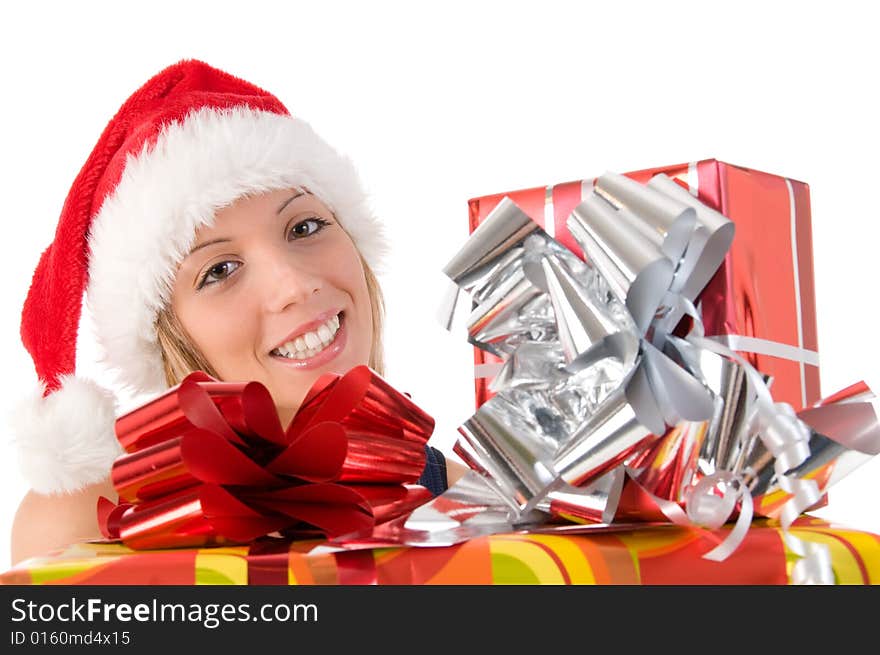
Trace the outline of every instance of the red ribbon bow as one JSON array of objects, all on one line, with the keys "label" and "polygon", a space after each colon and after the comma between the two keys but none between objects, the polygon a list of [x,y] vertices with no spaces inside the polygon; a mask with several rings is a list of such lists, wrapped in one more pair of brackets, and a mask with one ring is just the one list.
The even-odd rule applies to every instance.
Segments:
[{"label": "red ribbon bow", "polygon": [[434,428],[434,420],[365,365],[340,376],[326,373],[314,384],[287,430],[283,429],[269,391],[260,383],[223,383],[201,372],[193,373],[166,394],[116,420],[116,434],[127,453],[115,461],[110,475],[121,500],[119,506],[102,497],[98,506],[99,523],[106,538],[120,539],[129,547],[139,549],[246,542],[275,531],[290,535],[317,531],[331,537],[364,529],[406,513],[431,498],[429,490],[415,484],[425,465],[425,445]]}]

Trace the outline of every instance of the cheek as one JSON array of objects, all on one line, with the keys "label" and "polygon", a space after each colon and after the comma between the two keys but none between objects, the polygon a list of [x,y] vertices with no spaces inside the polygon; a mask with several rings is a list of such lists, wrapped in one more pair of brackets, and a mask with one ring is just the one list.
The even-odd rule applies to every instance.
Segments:
[{"label": "cheek", "polygon": [[357,251],[352,242],[346,238],[346,242],[338,244],[332,259],[339,264],[331,269],[333,274],[329,277],[330,284],[350,296],[354,311],[354,315],[350,317],[349,332],[352,354],[359,363],[367,363],[372,349],[373,335],[372,304],[363,266]]},{"label": "cheek", "polygon": [[377,326],[373,325],[373,319],[372,304],[368,288],[362,274],[361,273],[362,280],[361,280],[358,294],[354,301],[359,310],[359,317],[361,324],[360,334],[358,339],[363,357],[368,361],[371,353],[373,341],[373,335]]},{"label": "cheek", "polygon": [[[253,312],[248,311],[242,306],[243,298],[237,302],[235,312],[221,303],[208,303],[185,299],[173,303],[174,310],[182,326],[195,346],[222,379],[239,379],[246,373],[245,364],[247,355],[251,352],[256,328],[253,324]],[[235,316],[235,320],[230,320],[230,316]]]}]

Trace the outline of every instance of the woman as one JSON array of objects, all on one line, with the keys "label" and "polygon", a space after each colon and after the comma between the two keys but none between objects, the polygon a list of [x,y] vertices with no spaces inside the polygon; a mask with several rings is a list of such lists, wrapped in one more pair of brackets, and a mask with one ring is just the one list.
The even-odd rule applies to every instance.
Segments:
[{"label": "woman", "polygon": [[[67,195],[54,240],[40,258],[22,313],[22,338],[34,361],[41,387],[15,415],[13,428],[31,490],[21,502],[13,525],[12,562],[79,540],[99,537],[95,508],[98,496],[117,499],[108,475],[113,461],[121,452],[113,430],[115,405],[113,394],[75,375],[77,333],[83,296],[88,304],[105,364],[116,374],[120,387],[139,393],[158,393],[197,368],[223,380],[258,380],[270,390],[283,422],[289,422],[312,383],[324,372],[342,373],[363,363],[382,373],[382,296],[374,273],[386,248],[380,222],[371,213],[354,167],[266,91],[198,61],[185,60],[163,70],[132,95],[109,123]],[[428,448],[428,464],[420,481],[438,494],[465,469],[446,464],[441,452]]]}]

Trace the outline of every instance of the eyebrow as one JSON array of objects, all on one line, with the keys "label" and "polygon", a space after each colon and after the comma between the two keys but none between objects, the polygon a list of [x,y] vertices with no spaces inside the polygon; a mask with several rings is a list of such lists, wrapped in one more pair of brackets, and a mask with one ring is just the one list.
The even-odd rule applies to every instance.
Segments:
[{"label": "eyebrow", "polygon": [[291,202],[296,199],[306,194],[302,191],[301,191],[287,199],[280,205],[276,211],[276,214],[280,214],[287,206]]},{"label": "eyebrow", "polygon": [[231,240],[228,238],[219,238],[210,240],[195,246],[191,249],[187,255],[187,257],[191,255],[197,251],[208,246],[213,245],[219,243],[229,242]]}]

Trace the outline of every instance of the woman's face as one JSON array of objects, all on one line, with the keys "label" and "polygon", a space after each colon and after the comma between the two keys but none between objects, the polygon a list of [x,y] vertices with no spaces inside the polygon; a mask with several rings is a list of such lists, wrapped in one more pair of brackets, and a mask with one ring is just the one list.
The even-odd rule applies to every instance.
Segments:
[{"label": "woman's face", "polygon": [[324,372],[343,374],[355,366],[369,363],[373,329],[370,299],[361,260],[352,241],[325,204],[312,195],[292,190],[280,190],[243,198],[217,212],[213,226],[199,229],[194,246],[181,264],[174,282],[171,305],[181,324],[221,379],[228,381],[260,381],[270,390],[285,426],[293,416],[312,383]]}]

